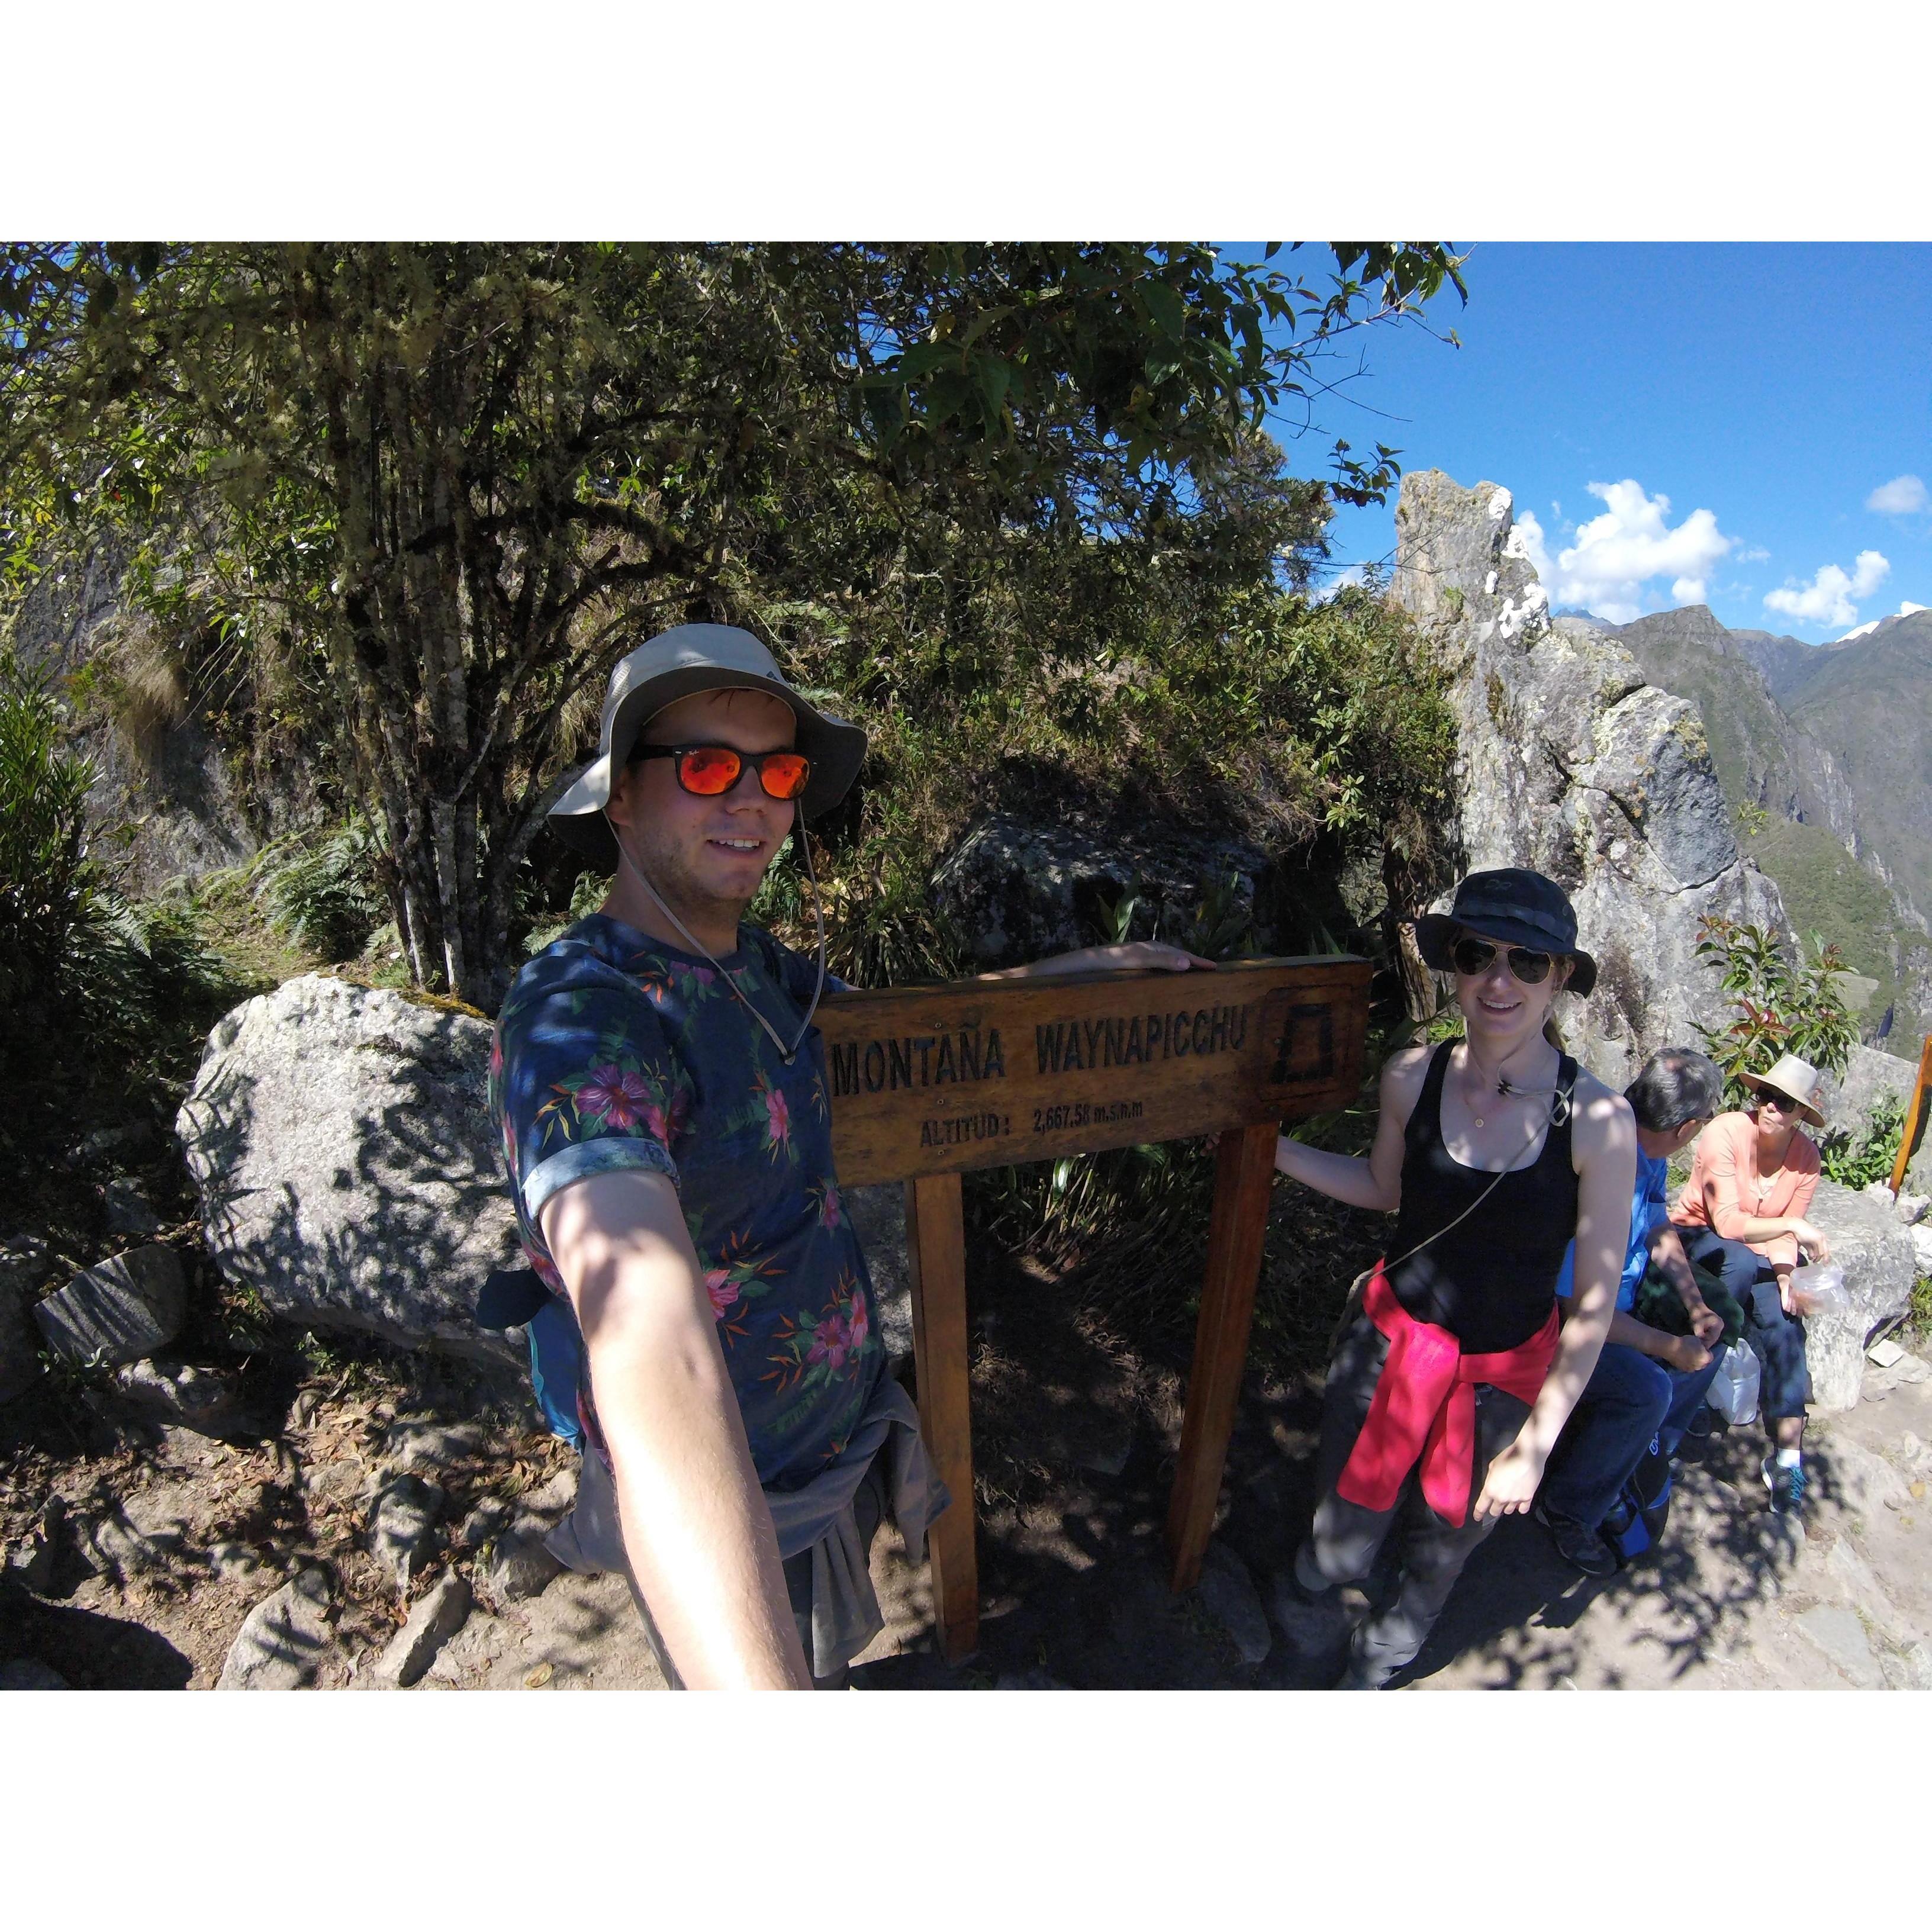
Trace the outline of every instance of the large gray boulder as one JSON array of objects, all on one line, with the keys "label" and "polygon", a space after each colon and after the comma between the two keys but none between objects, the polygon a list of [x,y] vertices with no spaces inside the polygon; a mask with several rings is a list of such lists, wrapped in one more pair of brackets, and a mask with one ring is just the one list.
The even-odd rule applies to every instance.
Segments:
[{"label": "large gray boulder", "polygon": [[1422,471],[1405,478],[1396,514],[1398,547],[1391,595],[1419,625],[1454,674],[1450,697],[1458,723],[1457,835],[1462,869],[1530,866],[1563,884],[1576,907],[1582,944],[1600,962],[1598,988],[1586,1002],[1568,1002],[1560,1022],[1578,1056],[1613,1086],[1624,1085],[1648,1053],[1666,1043],[1696,1043],[1696,1023],[1720,1017],[1717,975],[1694,955],[1700,920],[1712,913],[1786,932],[1789,926],[1777,887],[1739,854],[1696,708],[1650,686],[1627,650],[1593,623],[1550,616],[1547,597],[1514,524],[1510,493],[1487,482],[1466,490],[1438,471]]},{"label": "large gray boulder", "polygon": [[988,969],[1024,963],[1084,944],[1102,904],[1116,904],[1130,891],[1136,892],[1144,908],[1135,924],[1134,937],[1148,937],[1158,915],[1168,935],[1191,918],[1206,892],[1234,880],[1235,898],[1244,908],[1252,904],[1256,884],[1270,863],[1267,853],[1243,839],[1207,836],[1168,826],[1157,832],[1089,821],[1076,813],[1046,822],[998,811],[972,824],[934,870],[933,898],[964,937],[976,964]]},{"label": "large gray boulder", "polygon": [[1912,1231],[1901,1226],[1889,1203],[1821,1179],[1808,1216],[1828,1239],[1833,1259],[1844,1265],[1850,1312],[1820,1313],[1805,1322],[1806,1355],[1813,1385],[1813,1406],[1826,1412],[1850,1409],[1858,1401],[1865,1365],[1864,1348],[1874,1329],[1906,1313],[1917,1271]]},{"label": "large gray boulder", "polygon": [[1888,1097],[1904,1105],[1909,1101],[1916,1077],[1916,1064],[1864,1045],[1853,1046],[1844,1075],[1824,1074],[1820,1103],[1831,1131],[1856,1137],[1868,1126],[1879,1103]]},{"label": "large gray boulder", "polygon": [[521,1360],[512,1343],[477,1328],[472,1312],[476,1294],[491,1270],[517,1264],[513,1216],[485,1104],[492,1028],[480,1018],[311,974],[238,1007],[216,1026],[176,1126],[200,1194],[207,1248],[229,1279],[252,1288],[272,1312],[310,1326],[358,1329],[406,1346],[430,1345],[488,1359]]}]

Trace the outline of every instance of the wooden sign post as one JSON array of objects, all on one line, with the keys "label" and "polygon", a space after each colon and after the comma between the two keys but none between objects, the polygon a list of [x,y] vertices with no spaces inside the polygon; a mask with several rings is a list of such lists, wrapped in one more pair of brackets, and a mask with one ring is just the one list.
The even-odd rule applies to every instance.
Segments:
[{"label": "wooden sign post", "polygon": [[1914,1140],[1925,1114],[1929,1096],[1932,1096],[1932,1035],[1928,1035],[1923,1043],[1916,1084],[1904,1119],[1900,1148],[1891,1178],[1891,1188],[1894,1197],[1902,1190],[1907,1168],[1914,1151]]},{"label": "wooden sign post", "polygon": [[1234,962],[1210,972],[1111,972],[856,992],[826,997],[818,1011],[830,1079],[834,1155],[842,1184],[905,1181],[917,1381],[926,1448],[952,1500],[928,1534],[935,1614],[943,1653],[955,1660],[976,1647],[978,1613],[961,1172],[1211,1133],[1220,1136],[1208,1256],[1166,1536],[1175,1590],[1196,1582],[1210,1535],[1240,1384],[1259,1270],[1279,1124],[1352,1102],[1360,1081],[1370,966],[1358,958],[1328,958]]}]

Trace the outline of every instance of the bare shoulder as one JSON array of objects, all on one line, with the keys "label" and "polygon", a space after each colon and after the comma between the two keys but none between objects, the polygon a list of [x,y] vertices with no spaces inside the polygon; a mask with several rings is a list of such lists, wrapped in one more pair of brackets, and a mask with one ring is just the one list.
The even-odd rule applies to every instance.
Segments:
[{"label": "bare shoulder", "polygon": [[1594,1160],[1636,1148],[1636,1130],[1634,1114],[1629,1102],[1586,1069],[1580,1068],[1574,1094],[1573,1145],[1575,1165],[1580,1173]]},{"label": "bare shoulder", "polygon": [[1401,1049],[1384,1064],[1379,1078],[1379,1103],[1384,1113],[1394,1113],[1404,1124],[1419,1098],[1434,1049],[1429,1046]]}]

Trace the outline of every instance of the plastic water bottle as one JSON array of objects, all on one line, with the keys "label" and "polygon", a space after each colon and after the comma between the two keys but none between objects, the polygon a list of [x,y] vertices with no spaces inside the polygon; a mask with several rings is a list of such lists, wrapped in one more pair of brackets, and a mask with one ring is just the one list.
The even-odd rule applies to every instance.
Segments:
[{"label": "plastic water bottle", "polygon": [[1850,1312],[1850,1303],[1842,1264],[1835,1261],[1798,1266],[1792,1271],[1790,1283],[1794,1307],[1803,1315],[1843,1314]]}]

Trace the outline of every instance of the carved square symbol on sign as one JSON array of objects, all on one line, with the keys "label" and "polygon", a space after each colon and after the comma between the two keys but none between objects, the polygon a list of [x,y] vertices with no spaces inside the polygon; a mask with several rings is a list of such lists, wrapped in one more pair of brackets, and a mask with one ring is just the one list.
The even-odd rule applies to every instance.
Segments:
[{"label": "carved square symbol on sign", "polygon": [[1270,1086],[1296,1085],[1332,1080],[1335,1069],[1334,1012],[1329,1004],[1302,1002],[1286,1005],[1280,1012],[1266,1078]]}]

